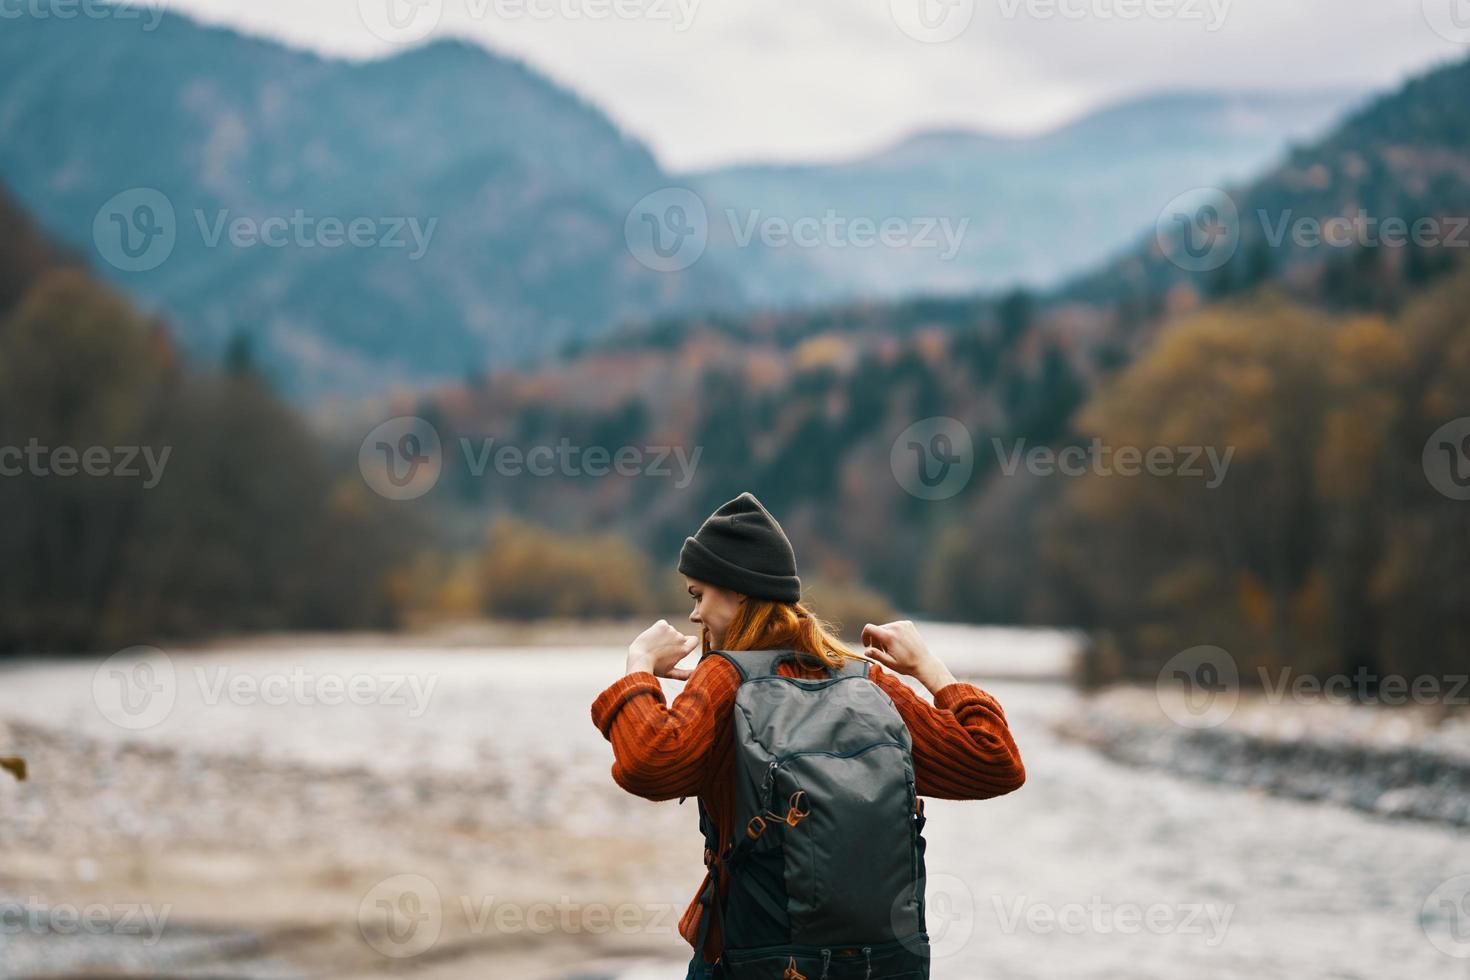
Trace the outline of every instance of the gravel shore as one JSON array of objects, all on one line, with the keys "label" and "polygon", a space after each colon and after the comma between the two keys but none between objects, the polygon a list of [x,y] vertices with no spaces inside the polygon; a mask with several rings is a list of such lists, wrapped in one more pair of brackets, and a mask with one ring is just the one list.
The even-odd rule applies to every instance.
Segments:
[{"label": "gravel shore", "polygon": [[[0,907],[23,926],[3,938],[3,976],[374,976],[411,969],[414,976],[615,977],[661,955],[667,969],[673,904],[632,900],[641,868],[669,865],[670,853],[629,835],[596,836],[506,818],[512,785],[505,778],[434,774],[389,779],[362,768],[333,769],[91,738],[15,721],[0,723],[0,744],[29,760],[30,779],[0,778]],[[423,898],[426,890],[440,903],[432,951],[403,946],[384,930],[375,902]],[[592,913],[602,907],[618,914],[619,928],[598,927]],[[555,896],[578,896],[570,913],[554,914]],[[495,919],[507,907],[520,919]]]},{"label": "gravel shore", "polygon": [[1058,734],[1094,747],[1116,761],[1216,783],[1256,789],[1289,798],[1329,802],[1382,816],[1429,821],[1456,826],[1470,826],[1470,712],[1447,713],[1424,706],[1375,707],[1332,703],[1305,704],[1273,702],[1261,693],[1243,695],[1227,718],[1211,727],[1191,727],[1176,720],[1188,716],[1172,692],[1120,685],[1085,699],[1080,710],[1056,723]]}]

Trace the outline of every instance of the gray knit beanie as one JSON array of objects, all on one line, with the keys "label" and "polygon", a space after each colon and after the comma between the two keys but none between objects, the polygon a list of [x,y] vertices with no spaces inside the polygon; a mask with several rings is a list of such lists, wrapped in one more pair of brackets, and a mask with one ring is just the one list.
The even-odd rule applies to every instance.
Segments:
[{"label": "gray knit beanie", "polygon": [[779,523],[750,492],[744,493],[720,506],[703,524],[694,536],[686,538],[679,557],[678,571],[690,577],[750,596],[795,603],[801,598],[794,551]]}]

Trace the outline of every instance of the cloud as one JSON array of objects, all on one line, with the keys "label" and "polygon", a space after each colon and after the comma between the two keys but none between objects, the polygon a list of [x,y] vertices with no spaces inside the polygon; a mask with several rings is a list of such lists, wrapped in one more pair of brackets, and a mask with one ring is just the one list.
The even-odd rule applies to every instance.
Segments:
[{"label": "cloud", "polygon": [[[685,169],[749,159],[799,160],[846,157],[890,142],[920,127],[965,126],[1015,132],[1044,130],[1088,108],[1139,92],[1176,88],[1303,89],[1386,86],[1438,59],[1470,53],[1429,29],[1419,0],[1004,0],[445,0],[437,31],[472,37],[494,50],[516,56],[589,98],[652,147],[666,166]],[[343,0],[305,4],[297,0],[170,0],[176,10],[332,53],[363,58],[393,49],[363,26],[359,3],[412,3],[416,0]],[[891,11],[905,3],[954,4],[973,13],[965,31],[945,43],[924,43],[906,34]],[[1213,29],[1211,11],[1224,14]]]}]

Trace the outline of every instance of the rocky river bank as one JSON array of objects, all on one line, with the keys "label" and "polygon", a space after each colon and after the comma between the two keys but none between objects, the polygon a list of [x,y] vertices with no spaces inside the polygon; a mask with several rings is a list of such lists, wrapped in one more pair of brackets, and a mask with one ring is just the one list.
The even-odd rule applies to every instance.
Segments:
[{"label": "rocky river bank", "polygon": [[1187,778],[1255,790],[1296,799],[1330,803],[1385,817],[1430,821],[1460,827],[1470,826],[1470,712],[1450,713],[1425,706],[1376,707],[1326,703],[1308,705],[1270,701],[1263,693],[1243,695],[1228,717],[1206,727],[1194,723],[1173,692],[1122,685],[1087,698],[1076,712],[1058,720],[1056,730],[1064,737],[1092,746],[1114,761],[1160,770]]}]

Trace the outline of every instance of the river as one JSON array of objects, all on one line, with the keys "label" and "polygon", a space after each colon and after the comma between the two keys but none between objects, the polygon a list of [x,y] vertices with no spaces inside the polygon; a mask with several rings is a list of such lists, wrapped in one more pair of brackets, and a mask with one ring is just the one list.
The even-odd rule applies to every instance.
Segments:
[{"label": "river", "polygon": [[[1027,784],[1012,796],[984,802],[929,801],[929,926],[935,941],[935,978],[1154,980],[1466,978],[1470,965],[1431,943],[1424,917],[1436,915],[1435,888],[1470,869],[1470,842],[1457,830],[1431,825],[1388,821],[1332,807],[1274,798],[1120,766],[1053,735],[1052,725],[1075,708],[1078,696],[1061,679],[1071,642],[1066,635],[925,625],[925,634],[961,677],[972,678],[1000,698],[1029,771]],[[149,681],[172,705],[147,728],[121,728],[96,661],[25,663],[0,672],[0,718],[79,732],[103,741],[133,741],[326,769],[362,767],[386,774],[431,771],[451,778],[495,773],[509,783],[504,820],[528,825],[553,819],[571,832],[662,835],[674,857],[649,878],[618,885],[637,898],[656,897],[681,910],[700,872],[694,808],[628,799],[608,778],[611,750],[591,724],[587,705],[621,671],[621,651],[594,647],[499,649],[482,653],[395,641],[355,639],[290,648],[256,645],[169,654]],[[623,976],[680,977],[688,948],[670,934],[667,959],[625,966]],[[342,695],[333,678],[360,682],[361,705]]]}]

